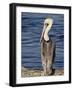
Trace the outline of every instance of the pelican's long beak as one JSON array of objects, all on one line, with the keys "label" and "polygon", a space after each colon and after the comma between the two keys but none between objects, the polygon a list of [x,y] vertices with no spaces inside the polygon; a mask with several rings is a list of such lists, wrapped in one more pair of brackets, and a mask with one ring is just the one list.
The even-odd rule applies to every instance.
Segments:
[{"label": "pelican's long beak", "polygon": [[43,30],[42,34],[43,32],[43,36],[45,32],[47,27],[48,27],[49,24],[47,23],[45,24],[44,25]]}]

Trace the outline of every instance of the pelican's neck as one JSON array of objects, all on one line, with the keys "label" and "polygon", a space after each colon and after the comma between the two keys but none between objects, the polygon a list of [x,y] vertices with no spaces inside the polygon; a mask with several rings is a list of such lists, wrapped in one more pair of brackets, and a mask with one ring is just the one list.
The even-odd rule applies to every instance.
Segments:
[{"label": "pelican's neck", "polygon": [[47,27],[44,32],[44,40],[47,41],[49,40],[49,37],[48,32],[51,30]]}]

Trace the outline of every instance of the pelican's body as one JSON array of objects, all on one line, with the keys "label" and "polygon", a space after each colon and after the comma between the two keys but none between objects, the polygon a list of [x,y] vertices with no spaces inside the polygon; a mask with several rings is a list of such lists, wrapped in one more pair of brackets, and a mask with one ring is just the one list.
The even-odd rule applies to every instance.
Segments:
[{"label": "pelican's body", "polygon": [[44,21],[44,25],[41,37],[41,59],[44,72],[44,75],[48,75],[52,74],[52,69],[53,61],[54,57],[53,59],[54,53],[54,44],[48,35],[48,33],[50,30],[53,23],[53,20],[49,18]]}]

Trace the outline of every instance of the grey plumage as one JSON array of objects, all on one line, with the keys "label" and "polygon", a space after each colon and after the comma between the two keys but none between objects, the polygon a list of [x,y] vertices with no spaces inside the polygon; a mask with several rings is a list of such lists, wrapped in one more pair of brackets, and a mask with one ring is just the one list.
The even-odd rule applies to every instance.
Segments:
[{"label": "grey plumage", "polygon": [[48,42],[43,39],[45,38],[42,38],[41,43],[41,59],[44,72],[44,75],[51,75],[52,73],[52,68],[53,62],[55,55],[55,46],[52,40],[50,39]]}]

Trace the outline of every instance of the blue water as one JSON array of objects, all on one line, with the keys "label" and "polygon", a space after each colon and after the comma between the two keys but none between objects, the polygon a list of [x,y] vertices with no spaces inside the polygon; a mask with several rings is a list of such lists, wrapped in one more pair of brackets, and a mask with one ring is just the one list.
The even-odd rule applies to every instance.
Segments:
[{"label": "blue water", "polygon": [[40,38],[43,27],[43,23],[45,19],[49,17],[50,18],[52,18],[54,22],[53,23],[52,27],[49,33],[49,35],[52,39],[56,45],[56,49],[55,53],[56,53],[54,62],[53,67],[56,68],[63,68],[64,66],[64,15],[62,14],[52,14],[44,13],[46,14],[42,13],[34,13],[22,12],[21,20],[22,24],[21,29],[22,27],[21,36],[21,56],[22,54],[21,58],[22,66],[26,68],[37,69],[42,69],[41,59],[40,52]]}]

